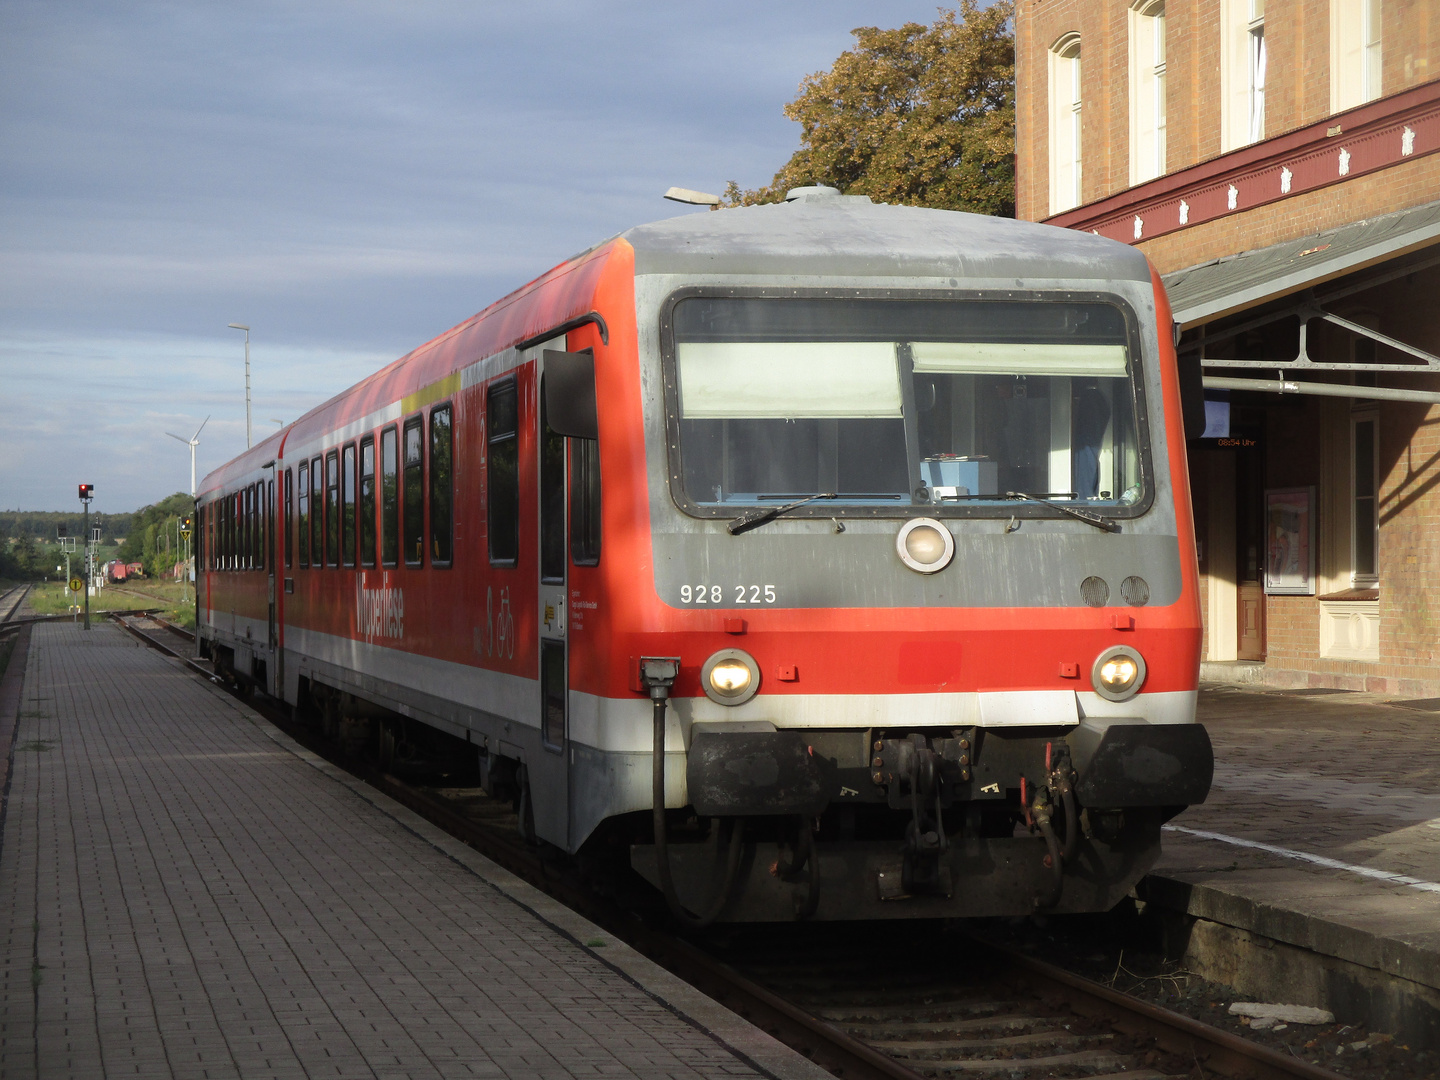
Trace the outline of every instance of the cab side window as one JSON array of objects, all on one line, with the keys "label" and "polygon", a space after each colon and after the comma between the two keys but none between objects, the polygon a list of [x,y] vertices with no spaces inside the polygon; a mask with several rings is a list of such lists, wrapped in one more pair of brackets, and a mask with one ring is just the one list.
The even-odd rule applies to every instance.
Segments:
[{"label": "cab side window", "polygon": [[572,563],[577,566],[595,566],[599,564],[601,548],[601,482],[598,439],[569,438],[570,496],[570,545]]}]

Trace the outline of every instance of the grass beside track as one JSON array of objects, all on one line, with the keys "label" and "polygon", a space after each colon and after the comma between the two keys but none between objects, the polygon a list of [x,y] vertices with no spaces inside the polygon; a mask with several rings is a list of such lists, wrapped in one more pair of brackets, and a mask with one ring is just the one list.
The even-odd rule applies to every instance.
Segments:
[{"label": "grass beside track", "polygon": [[[107,586],[90,598],[91,614],[147,608],[159,608],[168,619],[187,628],[193,628],[195,621],[192,589],[189,584],[143,580]],[[62,583],[36,584],[26,602],[36,614],[67,615],[72,596]],[[79,599],[83,606],[83,594]]]}]

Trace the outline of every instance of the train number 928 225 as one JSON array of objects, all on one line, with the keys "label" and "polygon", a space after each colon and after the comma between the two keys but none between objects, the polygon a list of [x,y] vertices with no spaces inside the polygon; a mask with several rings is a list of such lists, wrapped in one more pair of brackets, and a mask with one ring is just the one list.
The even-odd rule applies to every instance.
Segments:
[{"label": "train number 928 225", "polygon": [[743,605],[757,605],[772,604],[776,602],[775,586],[771,584],[760,585],[756,584],[723,586],[718,584],[685,584],[680,587],[680,601],[686,604],[720,605],[724,604]]}]

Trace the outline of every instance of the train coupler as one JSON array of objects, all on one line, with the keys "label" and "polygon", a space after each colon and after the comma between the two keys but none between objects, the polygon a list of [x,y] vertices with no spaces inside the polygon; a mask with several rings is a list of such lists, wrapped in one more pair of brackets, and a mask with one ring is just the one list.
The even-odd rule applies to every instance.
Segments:
[{"label": "train coupler", "polygon": [[944,750],[957,740],[936,740],[938,747],[918,733],[905,738],[876,740],[873,765],[878,782],[887,783],[891,806],[896,809],[910,809],[911,820],[907,823],[902,851],[903,861],[899,890],[906,895],[951,895],[951,877],[943,859],[950,845],[944,828],[943,811],[947,798],[947,774],[958,774],[958,755],[948,762]]}]

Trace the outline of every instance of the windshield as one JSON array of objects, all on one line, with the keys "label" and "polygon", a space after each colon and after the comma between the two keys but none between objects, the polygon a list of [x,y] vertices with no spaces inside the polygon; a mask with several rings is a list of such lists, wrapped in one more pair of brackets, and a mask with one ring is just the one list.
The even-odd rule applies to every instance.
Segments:
[{"label": "windshield", "polygon": [[695,506],[735,508],[834,492],[822,511],[833,514],[837,505],[954,507],[1007,502],[1011,492],[1098,508],[1131,506],[1142,494],[1130,345],[1124,315],[1116,304],[1043,301],[830,299],[697,296],[679,300],[674,308],[675,410],[684,496]]}]

